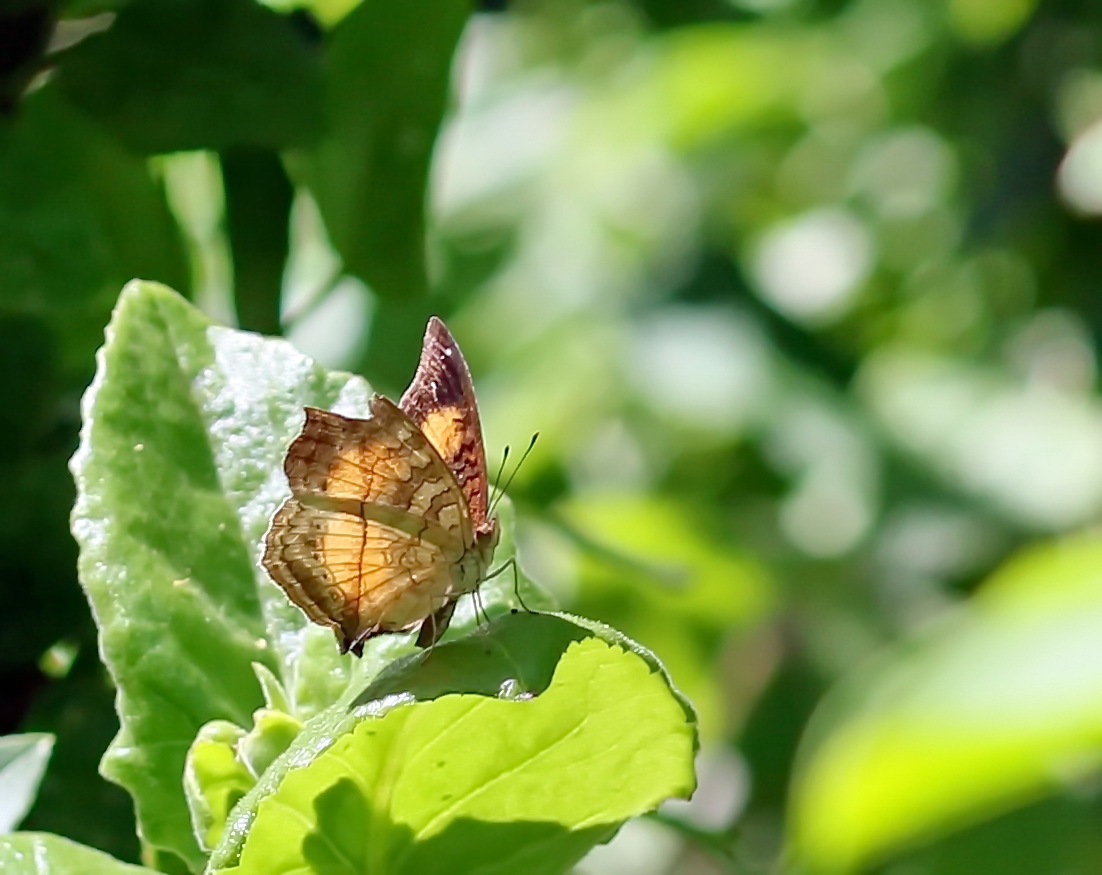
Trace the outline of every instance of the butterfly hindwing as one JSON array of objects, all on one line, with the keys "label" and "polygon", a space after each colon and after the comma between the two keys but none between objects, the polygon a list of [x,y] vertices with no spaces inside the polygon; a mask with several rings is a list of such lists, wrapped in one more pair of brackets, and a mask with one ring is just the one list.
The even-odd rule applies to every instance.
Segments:
[{"label": "butterfly hindwing", "polygon": [[335,629],[344,650],[360,651],[364,642],[375,634],[409,630],[452,600],[451,561],[438,546],[387,525],[338,511],[318,509],[291,498],[278,510],[266,542],[264,565],[292,600],[314,621]]}]

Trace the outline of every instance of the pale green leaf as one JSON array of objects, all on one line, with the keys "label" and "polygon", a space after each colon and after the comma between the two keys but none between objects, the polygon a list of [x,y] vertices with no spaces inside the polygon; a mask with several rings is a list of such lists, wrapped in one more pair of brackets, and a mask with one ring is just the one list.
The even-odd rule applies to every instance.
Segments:
[{"label": "pale green leaf", "polygon": [[[327,705],[346,684],[354,669],[350,660],[338,656],[330,633],[309,623],[257,566],[261,539],[273,510],[287,490],[280,464],[287,444],[301,426],[303,405],[310,404],[358,412],[366,403],[367,387],[346,375],[329,375],[283,342],[216,327],[170,290],[135,281],[122,294],[99,355],[97,376],[84,401],[81,446],[71,463],[79,492],[71,523],[81,551],[79,570],[99,626],[102,653],[119,691],[120,732],[101,765],[103,773],[132,792],[145,840],[201,866],[180,785],[185,753],[202,724],[219,718],[246,726],[263,698],[251,664],[259,661],[275,671],[294,702],[319,695]],[[314,639],[325,643],[308,665],[299,657]]]},{"label": "pale green leaf", "polygon": [[0,870],[7,875],[137,875],[154,872],[154,870],[127,864],[99,851],[52,834],[27,832],[0,836]]},{"label": "pale green leaf", "polygon": [[547,688],[532,698],[451,695],[391,708],[380,716],[368,715],[305,768],[290,771],[274,794],[260,803],[237,873],[278,873],[304,870],[357,873],[448,873],[461,859],[464,871],[552,873],[564,871],[595,844],[610,837],[624,820],[652,809],[670,796],[687,796],[693,788],[694,726],[664,677],[639,656],[593,636],[567,645]]},{"label": "pale green leaf", "polygon": [[869,860],[918,841],[994,815],[1102,770],[1102,541],[1085,538],[1032,549],[1011,562],[966,606],[851,677],[825,701],[803,750],[793,800],[794,848],[817,871],[852,871]]},{"label": "pale green leaf", "polygon": [[7,832],[15,829],[29,810],[34,801],[53,747],[54,737],[46,733],[27,733],[0,737],[0,832]]}]

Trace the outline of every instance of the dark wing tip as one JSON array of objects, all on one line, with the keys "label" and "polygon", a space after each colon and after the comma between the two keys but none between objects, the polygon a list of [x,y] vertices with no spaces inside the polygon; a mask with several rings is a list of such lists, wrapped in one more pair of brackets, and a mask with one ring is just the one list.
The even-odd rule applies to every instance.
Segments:
[{"label": "dark wing tip", "polygon": [[451,347],[457,347],[456,341],[442,319],[434,315],[430,317],[427,324],[423,344],[423,348],[427,349],[432,344],[438,344]]},{"label": "dark wing tip", "polygon": [[442,319],[436,315],[432,315],[429,319],[426,328],[426,335],[435,332],[442,331],[447,332],[448,330]]}]

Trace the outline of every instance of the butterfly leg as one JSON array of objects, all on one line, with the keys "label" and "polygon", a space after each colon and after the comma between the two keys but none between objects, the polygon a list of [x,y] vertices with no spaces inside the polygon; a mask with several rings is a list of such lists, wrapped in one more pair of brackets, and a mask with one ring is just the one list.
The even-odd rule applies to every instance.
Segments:
[{"label": "butterfly leg", "polygon": [[483,602],[479,590],[476,589],[471,593],[475,609],[476,620],[479,614],[481,614],[484,622],[489,623],[490,619]]},{"label": "butterfly leg", "polygon": [[519,589],[519,579],[518,564],[515,557],[509,559],[499,567],[488,575],[485,580],[491,579],[500,575],[507,569],[511,568],[513,572],[514,582],[514,594],[517,601],[525,611],[527,613],[536,613],[528,608],[520,594]]},{"label": "butterfly leg", "polygon": [[361,632],[352,640],[342,644],[342,653],[350,651],[358,657],[362,657],[364,647],[367,641],[383,632],[379,625],[375,625]]},{"label": "butterfly leg", "polygon": [[446,603],[422,622],[416,641],[416,647],[423,648],[434,646],[447,629],[457,605],[457,600],[453,599]]}]

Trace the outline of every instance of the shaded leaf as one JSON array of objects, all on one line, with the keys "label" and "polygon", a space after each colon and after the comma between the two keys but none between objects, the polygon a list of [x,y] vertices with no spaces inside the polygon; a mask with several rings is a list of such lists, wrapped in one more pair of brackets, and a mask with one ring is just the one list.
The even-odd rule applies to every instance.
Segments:
[{"label": "shaded leaf", "polygon": [[144,0],[123,7],[111,28],[82,42],[61,58],[57,82],[74,104],[109,128],[132,149],[147,153],[236,146],[279,148],[306,144],[318,132],[320,84],[316,57],[286,19],[250,0]]},{"label": "shaded leaf", "polygon": [[326,58],[325,135],[306,157],[305,169],[333,243],[348,268],[385,296],[418,297],[428,292],[425,265],[425,207],[428,172],[436,135],[446,106],[452,55],[471,8],[466,0],[434,0],[414,6],[377,0],[364,0],[334,29]]},{"label": "shaded leaf", "polygon": [[281,332],[280,312],[282,279],[288,253],[293,190],[278,154],[271,150],[249,149],[230,149],[221,154],[221,165],[226,204],[226,229],[233,262],[234,297],[237,313],[240,328],[278,336]]},{"label": "shaded leaf", "polygon": [[1102,839],[1097,828],[1102,809],[1098,799],[1074,791],[1067,795],[1050,797],[1014,810],[948,836],[937,842],[902,855],[890,865],[894,868],[928,872],[932,875],[975,875],[978,869],[1000,875],[1032,875],[1061,872],[1093,872],[1102,852]]},{"label": "shaded leaf", "polygon": [[64,628],[65,634],[91,639],[92,626],[85,602],[75,584],[76,551],[66,528],[74,493],[63,463],[76,446],[78,425],[74,400],[92,378],[94,353],[121,285],[132,277],[151,274],[182,282],[187,274],[183,251],[163,196],[143,160],[128,153],[67,104],[49,84],[26,97],[15,117],[0,120],[0,393],[0,428],[7,449],[0,464],[7,499],[0,510],[0,578],[36,593],[36,599],[7,598],[4,634],[0,634],[0,661],[34,663]]}]

